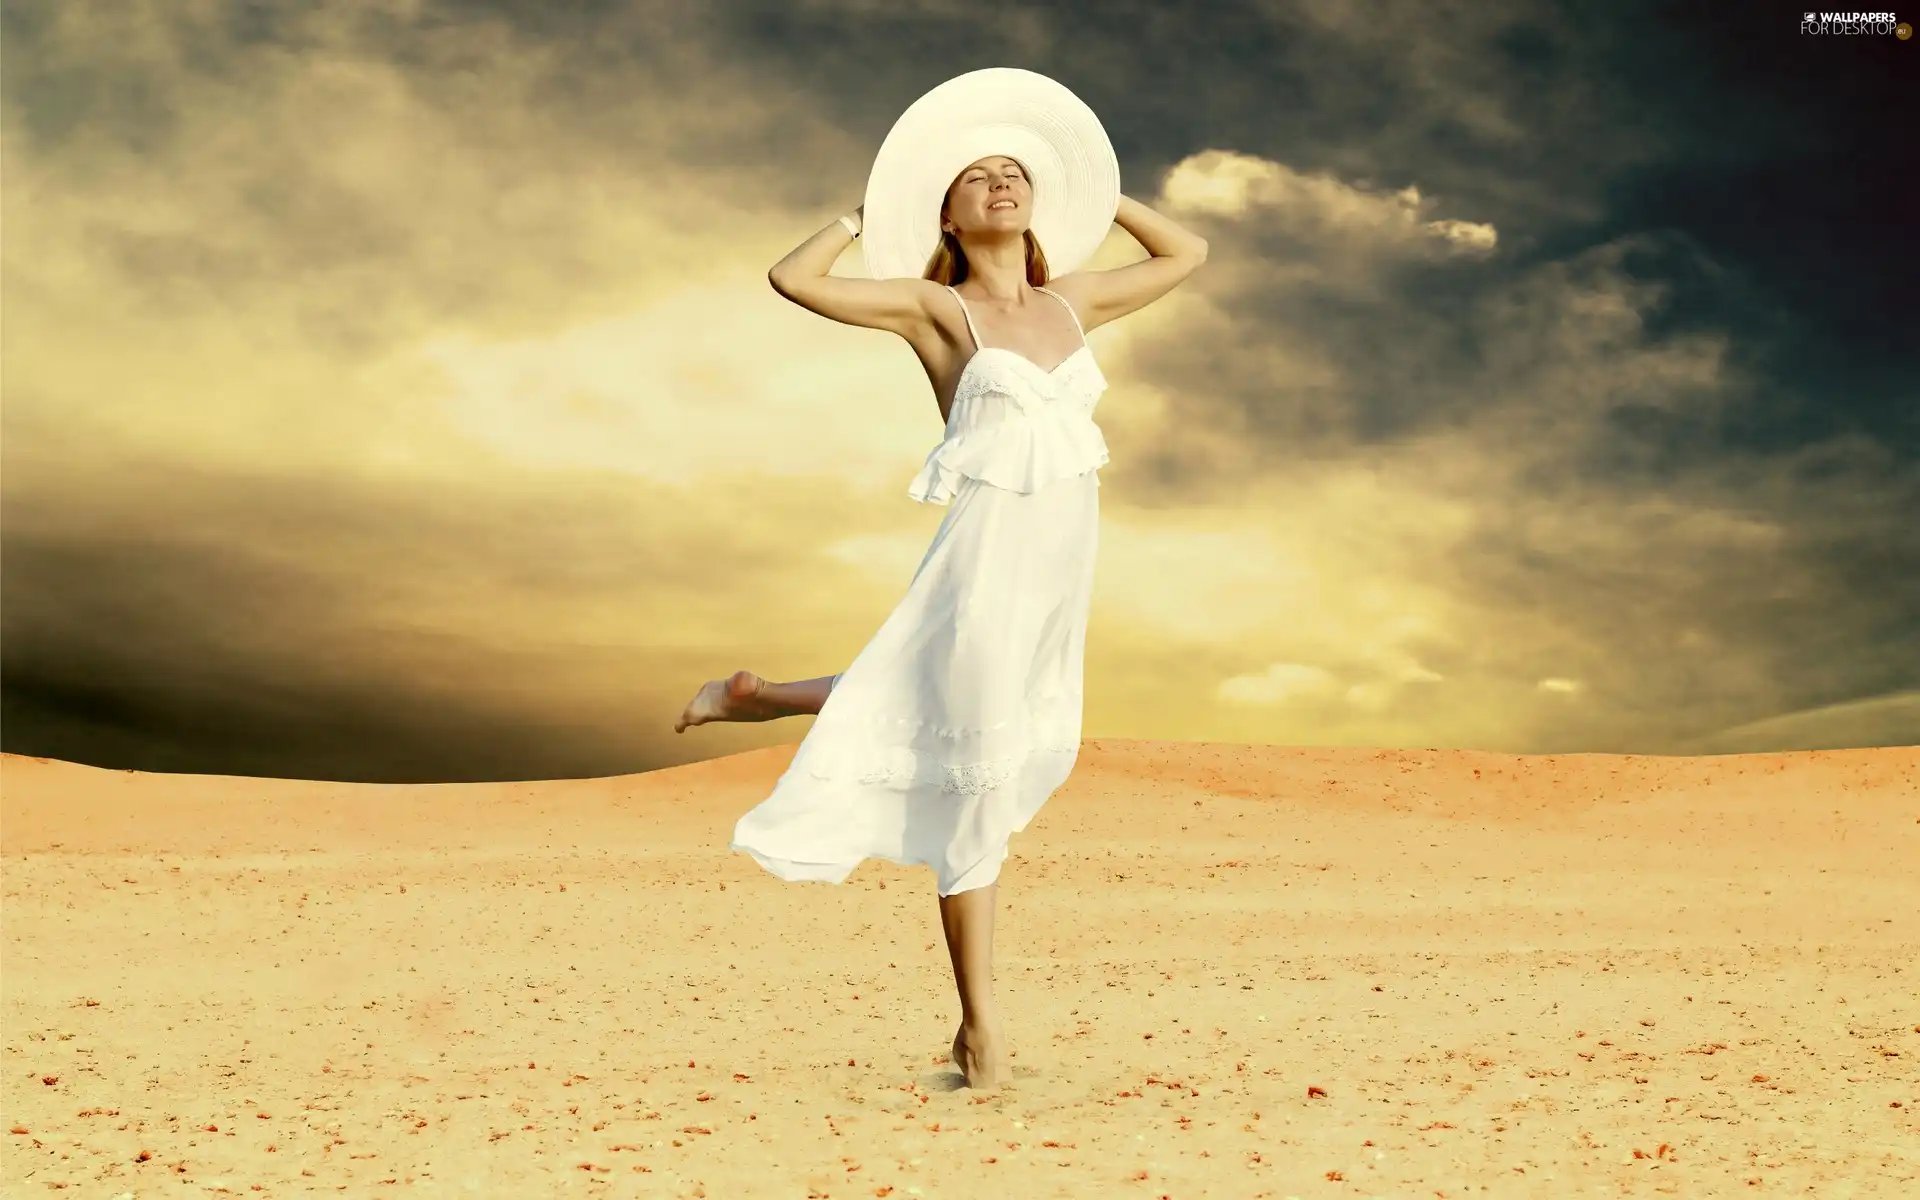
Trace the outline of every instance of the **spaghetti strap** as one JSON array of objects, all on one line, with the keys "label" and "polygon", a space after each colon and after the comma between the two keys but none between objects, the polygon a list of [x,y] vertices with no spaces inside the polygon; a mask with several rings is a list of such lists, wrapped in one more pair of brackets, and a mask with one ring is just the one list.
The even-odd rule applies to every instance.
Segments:
[{"label": "spaghetti strap", "polygon": [[1081,339],[1083,345],[1087,345],[1085,332],[1075,311],[1070,303],[1056,293],[1044,287],[1036,287],[1037,290],[1052,296],[1066,308],[1074,322]]},{"label": "spaghetti strap", "polygon": [[950,285],[944,285],[955,297],[959,303],[975,348],[976,352],[983,348],[977,330],[974,325],[967,305],[955,288]]}]

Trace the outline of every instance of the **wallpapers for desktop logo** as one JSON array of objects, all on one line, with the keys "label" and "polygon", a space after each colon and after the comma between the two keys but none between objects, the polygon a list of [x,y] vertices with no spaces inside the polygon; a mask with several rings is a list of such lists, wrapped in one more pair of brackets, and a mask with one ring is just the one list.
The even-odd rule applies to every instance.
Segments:
[{"label": "wallpapers for desktop logo", "polygon": [[1827,12],[1804,12],[1800,28],[1803,34],[1870,35],[1892,35],[1904,41],[1911,37],[1912,29],[1908,23],[1899,21],[1895,13]]}]

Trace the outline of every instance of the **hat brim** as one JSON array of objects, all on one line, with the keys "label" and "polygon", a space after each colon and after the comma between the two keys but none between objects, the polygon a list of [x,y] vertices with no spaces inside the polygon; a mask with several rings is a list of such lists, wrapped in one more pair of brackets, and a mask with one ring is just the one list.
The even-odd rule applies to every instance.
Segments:
[{"label": "hat brim", "polygon": [[1007,155],[1024,164],[1034,189],[1031,227],[1056,278],[1077,268],[1095,253],[1109,232],[1121,193],[1117,160],[1105,130],[1092,110],[1065,86],[1042,74],[1013,68],[987,68],[958,76],[925,93],[898,118],[877,154],[864,199],[862,242],[868,274],[875,279],[921,277],[940,240],[940,208],[954,179],[966,166],[989,155]]}]

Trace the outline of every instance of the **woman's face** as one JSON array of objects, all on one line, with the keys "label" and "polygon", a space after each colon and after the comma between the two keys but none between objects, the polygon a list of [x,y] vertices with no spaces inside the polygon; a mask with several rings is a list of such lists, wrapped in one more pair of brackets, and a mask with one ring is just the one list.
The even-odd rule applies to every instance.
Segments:
[{"label": "woman's face", "polygon": [[957,235],[975,232],[1018,233],[1030,227],[1033,195],[1031,184],[1019,163],[1006,156],[990,156],[975,162],[963,170],[950,187],[947,198],[947,214],[942,228]]}]

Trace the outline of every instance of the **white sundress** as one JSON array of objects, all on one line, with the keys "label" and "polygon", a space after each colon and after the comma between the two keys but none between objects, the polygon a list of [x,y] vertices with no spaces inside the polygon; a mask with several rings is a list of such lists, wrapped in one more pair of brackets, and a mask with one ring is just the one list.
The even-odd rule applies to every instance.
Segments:
[{"label": "white sundress", "polygon": [[843,882],[866,857],[934,868],[941,897],[997,882],[1011,833],[1023,830],[1074,768],[1082,732],[1084,647],[1098,536],[1098,468],[1108,463],[1107,447],[1092,413],[1107,384],[1086,342],[1050,371],[1009,349],[982,347],[964,300],[955,291],[975,347],[956,388],[943,437],[907,490],[917,501],[950,506],[902,601],[842,674],[770,796],[738,820],[731,845],[783,880]]}]

